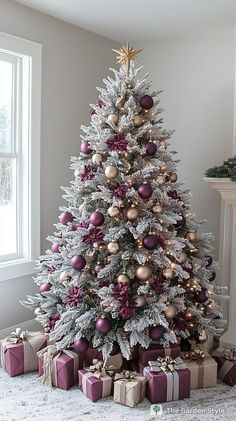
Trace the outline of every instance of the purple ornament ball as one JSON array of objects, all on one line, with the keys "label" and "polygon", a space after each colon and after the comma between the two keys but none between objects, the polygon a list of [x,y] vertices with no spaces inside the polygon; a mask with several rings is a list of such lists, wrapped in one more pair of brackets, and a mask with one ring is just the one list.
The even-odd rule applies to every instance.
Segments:
[{"label": "purple ornament ball", "polygon": [[140,100],[140,104],[141,108],[146,109],[144,110],[148,110],[152,108],[154,103],[153,98],[149,95],[144,95]]},{"label": "purple ornament ball", "polygon": [[211,265],[213,261],[213,258],[210,256],[205,256],[206,263],[206,267],[212,266]]},{"label": "purple ornament ball", "polygon": [[98,272],[102,269],[102,265],[97,264],[94,269],[96,273],[100,273]]},{"label": "purple ornament ball", "polygon": [[186,223],[186,219],[183,215],[182,218],[183,219],[178,220],[175,225],[175,226],[179,228],[185,225]]},{"label": "purple ornament ball", "polygon": [[216,276],[216,272],[214,271],[213,271],[210,276],[209,281],[212,282],[215,280]]},{"label": "purple ornament ball", "polygon": [[204,289],[202,290],[198,292],[197,291],[196,297],[197,301],[201,303],[205,303],[203,302],[207,301],[208,298],[206,294],[206,290]]},{"label": "purple ornament ball", "polygon": [[148,142],[145,146],[147,155],[152,156],[156,154],[157,150],[157,146],[156,144],[152,142]]},{"label": "purple ornament ball", "polygon": [[112,323],[110,319],[106,318],[99,318],[96,322],[96,330],[100,333],[104,334],[109,332],[110,331],[112,327]]},{"label": "purple ornament ball", "polygon": [[55,253],[60,253],[60,244],[58,242],[54,242],[51,247],[52,252]]},{"label": "purple ornament ball", "polygon": [[79,353],[86,352],[88,350],[89,346],[89,341],[85,338],[81,338],[77,340],[76,340],[73,345],[73,347],[75,351],[75,352]]},{"label": "purple ornament ball", "polygon": [[156,248],[158,244],[158,239],[156,235],[154,234],[150,234],[148,235],[147,235],[143,238],[142,243],[145,249],[152,250]]},{"label": "purple ornament ball", "polygon": [[50,290],[52,286],[51,283],[42,283],[44,284],[40,285],[39,290],[40,293],[46,292]]},{"label": "purple ornament ball", "polygon": [[96,211],[92,213],[90,217],[90,223],[97,227],[103,225],[103,224],[105,220],[105,218],[102,212]]},{"label": "purple ornament ball", "polygon": [[91,149],[88,141],[83,141],[81,144],[81,148],[80,148],[82,153],[86,154],[90,154],[92,151],[92,149]]},{"label": "purple ornament ball", "polygon": [[138,193],[141,198],[144,199],[148,199],[152,196],[153,190],[150,184],[145,183],[141,185],[140,185],[138,189]]},{"label": "purple ornament ball", "polygon": [[71,258],[71,265],[73,269],[77,270],[81,270],[86,266],[86,262],[85,258],[81,255],[76,255]]},{"label": "purple ornament ball", "polygon": [[66,211],[64,211],[64,213],[63,211],[59,217],[60,224],[61,222],[63,225],[67,225],[69,223],[67,222],[72,222],[73,221],[73,217],[71,213]]},{"label": "purple ornament ball", "polygon": [[152,340],[160,340],[162,338],[164,331],[164,330],[163,326],[155,326],[151,328],[149,332],[149,335]]}]

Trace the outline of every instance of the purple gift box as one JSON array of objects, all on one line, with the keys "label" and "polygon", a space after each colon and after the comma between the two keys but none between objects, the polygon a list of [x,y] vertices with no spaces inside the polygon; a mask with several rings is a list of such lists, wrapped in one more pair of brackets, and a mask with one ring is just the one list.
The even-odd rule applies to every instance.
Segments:
[{"label": "purple gift box", "polygon": [[[165,348],[161,345],[157,343],[151,343],[147,349],[140,347],[139,354],[139,366],[137,371],[141,373],[143,373],[144,368],[148,365],[148,361],[152,361],[159,357],[171,356],[173,358],[179,357],[181,354],[181,350],[179,345],[177,344],[170,344],[170,346]],[[137,369],[137,359],[135,363],[134,362],[134,367],[136,366]]]},{"label": "purple gift box", "polygon": [[236,349],[226,349],[222,347],[215,351],[210,355],[213,357],[217,364],[217,375],[220,380],[229,385],[232,386],[236,385]]},{"label": "purple gift box", "polygon": [[37,353],[40,349],[44,348],[47,344],[47,338],[40,332],[26,332],[26,339],[19,339],[18,343],[13,343],[6,339],[1,340],[1,360],[3,369],[12,377],[20,375],[28,372],[37,371],[38,367]]},{"label": "purple gift box", "polygon": [[181,358],[177,358],[176,361],[184,367],[185,366],[187,368],[183,368],[173,371],[174,372],[168,371],[151,371],[151,366],[144,368],[144,374],[147,379],[146,396],[152,404],[189,398],[190,394],[191,375],[190,371],[183,362]]},{"label": "purple gift box", "polygon": [[[56,353],[52,358],[52,372],[50,373],[51,381],[51,385],[62,389],[67,390],[78,383],[78,378],[79,358],[77,354],[70,350],[66,350]],[[44,357],[39,355],[38,359],[39,373],[40,376],[44,376]],[[49,379],[46,379],[41,382],[49,384]],[[46,353],[47,348],[45,348]]]},{"label": "purple gift box", "polygon": [[79,386],[83,392],[90,400],[94,402],[104,397],[110,396],[112,393],[113,384],[114,380],[114,376],[105,375],[98,378],[94,376],[94,373],[90,372],[89,368],[81,370],[78,371],[79,381]]}]

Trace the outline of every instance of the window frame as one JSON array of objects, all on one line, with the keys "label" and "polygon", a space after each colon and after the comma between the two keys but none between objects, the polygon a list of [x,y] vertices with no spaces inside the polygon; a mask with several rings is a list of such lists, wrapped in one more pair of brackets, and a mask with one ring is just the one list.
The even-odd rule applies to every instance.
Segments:
[{"label": "window frame", "polygon": [[[16,176],[21,185],[21,197],[17,197],[17,204],[21,209],[22,220],[20,222],[20,226],[24,231],[24,236],[25,240],[21,243],[23,247],[16,259],[0,261],[0,281],[16,278],[35,273],[35,259],[37,259],[40,253],[40,140],[41,118],[41,68],[42,46],[41,44],[23,39],[6,33],[0,32],[0,52],[9,54],[11,52],[17,61],[17,56],[21,58],[23,79],[22,80],[22,92],[20,93],[21,99],[26,107],[28,107],[28,119],[24,119],[22,114],[20,121],[23,125],[20,129],[22,136],[19,142],[20,149],[13,151],[18,153],[18,157],[21,161],[20,165],[26,169],[20,173],[23,177]],[[18,69],[19,73],[22,70]]]}]

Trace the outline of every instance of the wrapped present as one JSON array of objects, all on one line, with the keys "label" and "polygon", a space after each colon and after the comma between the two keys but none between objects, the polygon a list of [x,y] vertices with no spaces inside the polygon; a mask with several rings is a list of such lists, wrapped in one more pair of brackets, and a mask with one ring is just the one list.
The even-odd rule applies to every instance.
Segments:
[{"label": "wrapped present", "polygon": [[180,357],[174,359],[168,356],[163,358],[158,357],[156,361],[149,361],[149,365],[144,370],[144,374],[147,379],[147,386],[146,396],[152,404],[188,398],[190,395],[191,374],[186,365]]},{"label": "wrapped present", "polygon": [[50,345],[38,352],[39,372],[41,382],[51,387],[54,386],[62,389],[67,390],[78,383],[78,379],[79,357],[74,351],[65,349],[66,350],[57,350],[56,345]]},{"label": "wrapped present", "polygon": [[169,356],[173,358],[179,357],[181,353],[181,350],[179,344],[172,344],[171,343],[169,347],[164,347],[158,343],[151,343],[147,349],[140,347],[139,366],[138,372],[143,373],[144,368],[147,366],[149,361],[151,361],[155,360],[159,357],[165,357]]},{"label": "wrapped present", "polygon": [[133,407],[143,400],[145,394],[146,378],[140,374],[132,371],[126,371],[126,370],[121,373],[117,373],[115,376],[114,387],[114,398],[113,398],[115,402],[123,404],[130,407]]},{"label": "wrapped present", "polygon": [[200,349],[204,352],[208,353],[212,350],[214,342],[214,334],[211,332],[205,330],[201,333],[203,334],[199,337],[205,342],[198,342],[194,340],[189,340],[189,341],[191,345],[191,349],[195,349],[196,347]]},{"label": "wrapped present", "polygon": [[217,364],[218,368],[218,378],[222,381],[231,386],[234,386],[236,383],[236,348],[232,349],[229,349],[221,347],[215,351],[210,355],[213,357]]},{"label": "wrapped present", "polygon": [[[87,368],[78,371],[79,381],[79,386],[83,392],[90,400],[94,402],[104,397],[112,395],[113,384],[114,380],[114,375],[118,372],[120,368],[119,366],[122,359],[119,353],[116,355],[108,358],[107,363],[94,359],[93,361],[93,365]],[[116,364],[108,365],[109,361],[112,361]]]},{"label": "wrapped present", "polygon": [[4,370],[11,376],[16,376],[24,373],[36,371],[38,370],[38,366],[37,353],[40,349],[44,348],[47,344],[47,339],[43,333],[38,331],[34,332],[23,331],[18,327],[15,332],[13,332],[7,337],[1,341],[1,364]]},{"label": "wrapped present", "polygon": [[191,373],[191,389],[204,388],[215,387],[217,382],[217,364],[213,358],[209,354],[205,354],[203,351],[198,348],[190,352],[184,353],[181,356],[186,364]]},{"label": "wrapped present", "polygon": [[79,354],[81,358],[82,360],[83,358],[83,367],[80,368],[91,366],[89,365],[92,365],[92,361],[95,359],[101,360],[103,359],[102,354],[102,352],[97,349],[99,348],[89,347],[87,351]]}]

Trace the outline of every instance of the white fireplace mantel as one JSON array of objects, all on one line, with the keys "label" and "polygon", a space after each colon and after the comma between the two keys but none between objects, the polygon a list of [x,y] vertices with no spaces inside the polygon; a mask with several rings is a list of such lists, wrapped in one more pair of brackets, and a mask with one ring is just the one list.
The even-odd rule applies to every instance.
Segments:
[{"label": "white fireplace mantel", "polygon": [[228,319],[228,329],[221,337],[220,342],[221,346],[230,347],[236,347],[236,183],[227,178],[204,178],[203,180],[220,193],[221,197],[220,224],[219,247],[219,263],[220,267],[219,278],[219,284],[222,286],[228,286],[229,289],[228,294],[230,298],[228,314],[226,316]]}]

